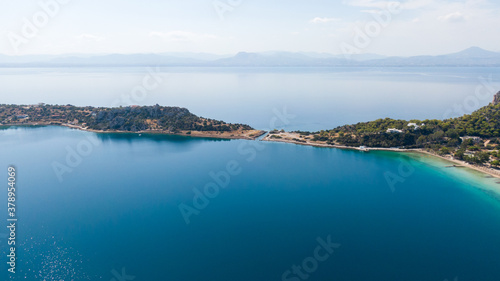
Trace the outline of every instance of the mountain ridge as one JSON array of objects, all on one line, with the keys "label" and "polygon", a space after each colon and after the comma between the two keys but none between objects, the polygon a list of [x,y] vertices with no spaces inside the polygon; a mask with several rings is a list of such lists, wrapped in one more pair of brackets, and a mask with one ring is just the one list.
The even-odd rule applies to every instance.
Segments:
[{"label": "mountain ridge", "polygon": [[56,67],[79,66],[86,67],[97,66],[170,66],[215,67],[330,67],[353,66],[364,67],[427,66],[500,66],[500,52],[489,51],[478,47],[471,47],[459,52],[434,56],[424,55],[420,56],[402,57],[395,56],[389,57],[376,54],[353,54],[349,60],[342,55],[338,55],[325,53],[272,51],[268,52],[240,52],[234,55],[217,55],[202,53],[119,54],[83,55],[85,54],[62,55],[58,56],[50,55],[10,56],[0,54],[0,67]]}]

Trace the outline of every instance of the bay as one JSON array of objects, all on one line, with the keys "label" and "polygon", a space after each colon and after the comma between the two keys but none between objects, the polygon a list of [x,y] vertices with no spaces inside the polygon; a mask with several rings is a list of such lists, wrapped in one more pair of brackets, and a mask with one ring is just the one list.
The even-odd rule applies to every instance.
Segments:
[{"label": "bay", "polygon": [[[138,280],[283,280],[283,274],[313,255],[321,239],[341,244],[308,275],[308,280],[451,280],[498,280],[500,256],[500,202],[497,196],[483,187],[496,188],[495,180],[462,171],[454,171],[437,162],[422,161],[419,156],[387,152],[363,152],[241,140],[219,140],[169,136],[125,134],[98,134],[51,126],[45,127],[13,127],[0,130],[0,165],[6,172],[0,174],[0,182],[7,183],[7,166],[16,165],[17,173],[18,228],[17,232],[18,270],[15,280],[113,280],[115,273],[133,276]],[[190,216],[188,225],[179,208],[182,204],[194,207],[195,189],[202,191],[207,184],[215,182],[211,174],[226,171],[229,162],[241,169],[198,213]],[[54,170],[54,163],[69,166],[72,172],[63,173],[61,182]],[[404,180],[391,187],[386,178],[387,172],[402,176]],[[1,260],[5,261],[6,239],[0,239],[2,246]],[[68,157],[74,151],[81,156],[80,162]],[[1,262],[1,274],[7,278],[6,263]],[[411,172],[400,173],[401,165],[409,165]],[[6,192],[1,192],[0,201],[6,202]]]},{"label": "bay", "polygon": [[[363,152],[241,140],[200,139],[174,136],[123,134],[98,134],[51,126],[47,127],[13,127],[0,129],[0,180],[7,188],[7,166],[14,165],[18,171],[17,200],[18,223],[17,234],[18,273],[14,277],[7,275],[7,230],[0,231],[1,257],[0,280],[118,280],[122,274],[139,280],[305,280],[342,280],[498,280],[500,257],[500,202],[497,181],[466,169],[446,168],[448,163],[423,155],[386,152]],[[500,87],[499,68],[131,68],[0,68],[1,103],[32,104],[40,102],[84,106],[144,105],[159,104],[185,107],[197,115],[238,123],[246,123],[258,129],[318,130],[385,117],[408,119],[444,118],[458,116],[488,104]],[[227,173],[228,165],[239,172],[229,177],[229,182],[210,198],[199,199],[207,185],[214,187],[214,176]],[[339,245],[322,261],[311,261],[317,246],[328,240]],[[180,211],[184,205],[197,209],[188,218]],[[7,202],[6,188],[0,195],[0,202]],[[301,267],[301,274],[294,273],[294,265]]]}]

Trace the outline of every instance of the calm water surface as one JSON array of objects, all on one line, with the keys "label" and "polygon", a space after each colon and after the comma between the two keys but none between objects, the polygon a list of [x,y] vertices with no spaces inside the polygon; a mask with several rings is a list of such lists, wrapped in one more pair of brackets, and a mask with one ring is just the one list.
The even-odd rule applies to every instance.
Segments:
[{"label": "calm water surface", "polygon": [[[229,141],[180,137],[125,134],[96,134],[55,127],[10,128],[0,130],[0,181],[7,183],[6,169],[12,163],[18,170],[17,272],[15,280],[112,280],[123,273],[138,280],[283,280],[283,274],[313,257],[320,238],[341,245],[304,275],[284,275],[290,280],[443,280],[500,280],[500,202],[495,181],[463,170],[444,168],[447,164],[421,156],[382,152],[360,152],[238,140]],[[0,73],[2,103],[30,104],[38,103],[105,106],[139,104],[180,105],[201,116],[248,124],[260,129],[277,128],[309,130],[329,129],[336,126],[387,117],[407,119],[443,118],[461,115],[456,105],[469,112],[489,103],[500,87],[499,68],[251,68],[80,68],[16,69],[1,68]],[[195,192],[214,182],[212,175],[227,170],[228,164],[238,171],[217,194],[203,202]],[[0,232],[1,255],[0,280],[6,280],[6,228]],[[188,225],[178,206],[195,207],[195,203],[206,205],[190,216]],[[142,92],[136,92],[149,77],[159,83]],[[401,177],[391,188],[386,175]],[[6,202],[7,192],[0,192],[0,202]],[[476,87],[483,87],[480,96],[475,95]]]},{"label": "calm water surface", "polygon": [[[182,106],[199,115],[231,122],[248,124],[259,129],[280,128],[317,131],[342,125],[388,117],[406,119],[418,119],[455,117],[472,111],[491,102],[494,94],[500,90],[500,68],[342,68],[135,68],[0,68],[0,79],[2,103],[27,104],[42,102],[53,104],[72,104],[81,106],[148,105],[156,104]],[[477,87],[482,87],[478,98],[474,98]],[[286,112],[289,118],[276,118],[284,115]],[[146,88],[141,88],[146,81]]]},{"label": "calm water surface", "polygon": [[[18,216],[17,243],[18,258],[16,280],[111,280],[123,271],[137,280],[282,280],[283,273],[312,256],[321,238],[341,245],[308,274],[308,280],[454,280],[500,280],[500,202],[497,196],[486,190],[485,186],[496,187],[495,180],[451,170],[441,163],[418,160],[420,156],[383,152],[361,152],[239,140],[228,141],[182,137],[123,134],[97,134],[57,127],[11,128],[0,130],[0,169],[0,182],[7,183],[7,165],[14,164],[18,171],[17,200]],[[195,190],[215,181],[209,174],[227,170],[228,162],[239,170],[199,212],[190,216],[188,225],[179,210],[180,203],[192,207]],[[0,279],[6,281],[6,236],[1,236]],[[404,179],[391,187],[385,178],[389,172]],[[60,180],[54,170],[55,163],[69,167]],[[7,191],[0,193],[0,202],[6,202]],[[84,152],[79,158],[73,155],[74,151]]]}]

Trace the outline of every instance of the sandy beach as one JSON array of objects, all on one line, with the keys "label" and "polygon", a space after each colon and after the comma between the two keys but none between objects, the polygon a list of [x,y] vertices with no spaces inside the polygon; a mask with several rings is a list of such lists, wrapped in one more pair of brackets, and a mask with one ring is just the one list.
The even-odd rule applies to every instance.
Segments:
[{"label": "sandy beach", "polygon": [[186,136],[202,138],[236,139],[254,140],[258,138],[266,133],[266,131],[258,130],[241,130],[230,132],[206,131],[181,131],[174,133],[169,131],[157,130],[148,130],[133,132],[128,131],[106,130],[108,131],[90,129],[75,125],[65,123],[61,124],[60,123],[42,122],[35,123],[15,124],[2,124],[1,126],[5,127],[14,126],[20,127],[25,126],[61,126],[74,129],[91,132],[98,133],[113,133],[136,134],[156,134],[171,135]]},{"label": "sandy beach", "polygon": [[496,178],[500,178],[500,170],[498,170],[482,166],[474,165],[468,163],[464,161],[452,158],[452,156],[451,155],[447,156],[442,156],[420,149],[416,149],[418,150],[411,150],[411,151],[420,153],[439,158],[454,164],[455,167],[463,167],[475,170],[476,171],[483,173]]},{"label": "sandy beach", "polygon": [[282,138],[272,138],[273,134],[269,134],[261,141],[280,142],[319,147],[328,147],[332,148],[353,150],[364,151],[379,151],[406,152],[419,153],[438,158],[449,162],[453,164],[453,167],[462,167],[474,170],[492,177],[499,178],[500,180],[500,170],[498,170],[482,166],[473,165],[461,160],[455,159],[450,155],[446,156],[441,156],[434,153],[429,152],[423,149],[410,149],[388,148],[368,148],[364,149],[357,147],[352,147],[337,145],[331,145],[324,142],[314,142],[309,139],[302,137],[297,133],[283,132],[276,135]]},{"label": "sandy beach", "polygon": [[[282,138],[272,138],[273,134],[269,134],[261,141],[279,142],[297,144],[301,145],[305,145],[319,147],[324,147],[353,150],[365,151],[365,149],[358,147],[354,147],[338,145],[332,145],[325,142],[314,142],[307,138],[300,138],[300,134],[296,133],[285,132],[278,135]],[[419,151],[415,149],[409,149],[387,148],[372,148],[366,148],[366,150],[370,151],[374,150],[387,151],[403,152],[407,151],[409,152]]]},{"label": "sandy beach", "polygon": [[[325,142],[318,142],[312,141],[310,137],[304,137],[297,133],[285,132],[277,134],[268,134],[260,141],[289,143],[293,144],[310,146],[342,149],[362,151],[379,151],[406,152],[419,153],[438,158],[453,164],[451,167],[461,167],[468,168],[495,178],[500,178],[500,170],[490,168],[483,166],[473,165],[461,160],[455,159],[450,155],[446,156],[441,156],[422,149],[377,148],[367,148],[353,147],[338,145],[332,145]],[[182,131],[175,133],[164,131],[159,131],[149,130],[136,132],[114,131],[109,130],[107,131],[88,129],[77,125],[67,124],[59,124],[39,122],[20,125],[18,124],[4,124],[1,126],[46,126],[50,125],[61,126],[86,131],[98,133],[118,133],[141,134],[155,134],[174,135],[195,137],[204,138],[237,139],[255,140],[267,133],[266,131],[258,130],[254,130],[230,132],[226,132]],[[279,138],[272,138],[273,135],[281,137]]]},{"label": "sandy beach", "polygon": [[234,132],[228,132],[206,131],[181,131],[174,133],[169,131],[159,130],[147,130],[134,132],[124,131],[120,131],[108,130],[106,131],[89,129],[78,126],[66,124],[60,125],[63,126],[80,130],[98,133],[118,133],[141,134],[158,134],[169,135],[186,136],[202,138],[209,138],[232,139],[239,139],[254,140],[265,133],[265,131],[256,130],[252,130],[244,131],[242,130]]}]

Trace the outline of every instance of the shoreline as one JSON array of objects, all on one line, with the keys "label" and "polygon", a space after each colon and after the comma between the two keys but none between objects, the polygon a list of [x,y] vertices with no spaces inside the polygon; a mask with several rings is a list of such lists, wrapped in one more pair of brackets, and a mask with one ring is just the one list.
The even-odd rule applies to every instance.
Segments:
[{"label": "shoreline", "polygon": [[492,177],[500,179],[500,170],[498,170],[490,168],[483,166],[481,166],[470,164],[462,160],[452,158],[451,156],[449,157],[442,156],[420,149],[413,151],[416,152],[421,153],[430,156],[438,158],[448,162],[456,164],[451,167],[455,167],[459,168],[461,167],[469,169],[474,170],[483,174],[486,174]]},{"label": "shoreline", "polygon": [[[258,130],[239,131],[233,132],[203,131],[181,131],[177,133],[173,133],[168,131],[157,130],[159,131],[147,130],[134,132],[128,131],[109,130],[107,131],[90,129],[81,127],[77,125],[56,123],[46,122],[38,122],[36,123],[14,124],[1,124],[0,127],[15,127],[38,126],[57,126],[69,128],[89,132],[105,134],[114,134],[112,133],[121,134],[156,134],[160,135],[183,136],[201,138],[233,139],[251,140],[255,140],[260,137],[267,133],[266,131]],[[189,135],[188,132],[192,132]]]},{"label": "shoreline", "polygon": [[[198,138],[235,139],[261,141],[293,144],[298,145],[317,147],[342,149],[343,150],[354,150],[363,152],[376,151],[384,151],[404,153],[418,153],[437,158],[455,164],[452,166],[458,168],[463,167],[487,175],[491,177],[500,179],[500,170],[493,169],[487,167],[470,164],[462,160],[455,159],[450,156],[441,156],[422,149],[406,149],[392,148],[370,147],[363,148],[338,145],[332,145],[324,143],[312,142],[307,139],[300,141],[284,138],[271,138],[272,134],[268,134],[268,132],[263,130],[250,130],[245,134],[241,135],[237,135],[233,132],[224,132],[222,133],[214,131],[207,132],[203,131],[190,131],[192,134],[187,134],[188,131],[182,131],[178,133],[174,133],[165,131],[154,131],[150,130],[134,132],[124,131],[106,131],[90,129],[75,125],[69,124],[64,124],[45,122],[37,122],[39,123],[17,124],[2,124],[0,127],[12,127],[35,126],[59,126],[89,132],[104,134],[120,133],[125,134],[152,134],[178,136],[194,137]],[[293,138],[297,139],[298,135],[286,132],[278,135]],[[257,140],[263,136],[262,140]]]},{"label": "shoreline", "polygon": [[207,131],[182,131],[175,133],[167,131],[159,130],[149,130],[137,131],[137,132],[109,130],[107,131],[90,129],[68,124],[62,124],[57,126],[59,126],[91,132],[104,134],[109,133],[117,133],[140,134],[153,134],[162,135],[181,136],[201,138],[233,139],[254,140],[266,133],[265,131],[257,130],[250,130],[244,134],[237,134],[242,131],[233,132],[229,132]]},{"label": "shoreline", "polygon": [[[473,165],[461,160],[455,159],[451,157],[441,156],[430,152],[423,149],[405,149],[393,148],[367,147],[364,149],[357,147],[353,147],[338,145],[332,145],[324,143],[320,143],[310,142],[306,140],[302,142],[290,139],[286,139],[284,138],[280,139],[272,138],[268,135],[261,141],[274,142],[287,143],[299,145],[318,147],[333,148],[345,150],[355,150],[363,152],[376,151],[384,151],[406,153],[418,153],[433,157],[455,164],[452,167],[460,168],[461,167],[473,170],[492,177],[500,179],[500,170],[498,170],[482,166]],[[283,133],[279,135],[285,135],[290,136],[290,133]]]},{"label": "shoreline", "polygon": [[[303,142],[298,141],[290,139],[285,139],[283,138],[279,139],[271,138],[269,134],[261,141],[287,143],[308,146],[321,147],[330,148],[334,148],[347,150],[368,151],[383,151],[406,152],[416,152],[420,149],[408,149],[390,148],[370,147],[366,147],[366,150],[359,147],[355,147],[338,145],[332,145],[324,143],[312,142],[307,141]],[[290,135],[290,133],[282,133],[281,135],[285,134]]]}]

